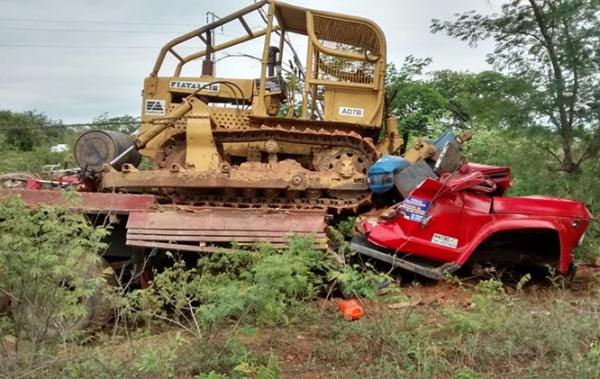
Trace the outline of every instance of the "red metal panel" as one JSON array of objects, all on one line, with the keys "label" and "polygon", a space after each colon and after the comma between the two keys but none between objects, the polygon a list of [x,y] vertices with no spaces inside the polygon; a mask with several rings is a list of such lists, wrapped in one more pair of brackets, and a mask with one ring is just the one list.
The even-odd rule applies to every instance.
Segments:
[{"label": "red metal panel", "polygon": [[[181,236],[197,236],[209,234],[213,236],[227,236],[231,237],[240,236],[245,236],[252,232],[241,230],[188,230],[166,229],[143,229],[131,228],[127,230],[130,234],[145,235],[152,235],[150,236],[158,235]],[[282,235],[282,232],[264,231],[260,235],[267,236],[277,237]]]},{"label": "red metal panel", "polygon": [[525,197],[494,197],[493,202],[493,209],[494,213],[518,214],[519,213],[533,215],[563,216],[568,217],[576,217],[583,218],[587,220],[591,219],[591,214],[584,204],[578,201],[554,197],[538,196],[527,196]]},{"label": "red metal panel", "polygon": [[315,247],[322,249],[327,247],[327,238],[325,234],[325,212],[321,211],[263,210],[251,209],[195,208],[186,208],[189,212],[171,210],[166,206],[164,211],[142,212],[132,212],[129,216],[127,226],[127,244],[134,246],[144,246],[189,251],[206,251],[203,245],[213,243],[227,243],[236,242],[241,244],[266,243],[281,247],[286,245],[290,237],[295,234],[310,235],[315,238]]},{"label": "red metal panel", "polygon": [[210,235],[196,236],[180,236],[158,235],[141,235],[128,233],[127,238],[131,240],[156,241],[164,241],[173,242],[177,241],[200,242],[231,242],[233,241],[241,243],[246,242],[275,242],[286,243],[292,235],[281,235],[277,237],[256,235],[236,236],[214,236]]},{"label": "red metal panel", "polygon": [[151,195],[141,195],[110,193],[71,192],[66,196],[65,191],[53,190],[10,190],[0,189],[0,200],[13,196],[18,196],[26,203],[30,205],[44,204],[65,206],[71,209],[78,210],[103,213],[105,212],[126,213],[134,211],[141,211],[154,209],[155,203],[155,197]]},{"label": "red metal panel", "polygon": [[171,229],[175,226],[179,230],[207,230],[224,231],[237,230],[262,232],[266,231],[296,233],[316,233],[323,232],[326,226],[324,218],[325,213],[320,211],[263,210],[247,209],[213,209],[207,208],[188,213],[172,211],[158,212],[131,212],[127,225],[127,229]]}]

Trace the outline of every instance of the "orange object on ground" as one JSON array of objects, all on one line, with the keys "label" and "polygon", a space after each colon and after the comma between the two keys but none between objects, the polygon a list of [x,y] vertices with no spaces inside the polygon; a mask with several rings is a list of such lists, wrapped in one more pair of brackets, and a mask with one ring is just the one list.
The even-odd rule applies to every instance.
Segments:
[{"label": "orange object on ground", "polygon": [[339,302],[339,309],[342,314],[344,318],[351,321],[360,319],[364,314],[364,310],[358,303],[356,300],[343,300]]}]

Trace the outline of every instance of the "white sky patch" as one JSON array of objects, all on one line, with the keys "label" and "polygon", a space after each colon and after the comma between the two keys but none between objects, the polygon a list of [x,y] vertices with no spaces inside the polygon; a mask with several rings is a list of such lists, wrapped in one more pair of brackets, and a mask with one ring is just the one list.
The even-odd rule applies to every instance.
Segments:
[{"label": "white sky patch", "polygon": [[[86,122],[104,112],[114,115],[130,114],[138,117],[142,107],[140,95],[144,78],[150,72],[160,48],[167,41],[206,23],[206,11],[223,16],[249,5],[252,1],[224,0],[219,2],[204,0],[191,1],[173,0],[167,3],[157,0],[105,0],[101,1],[81,0],[30,0],[24,1],[0,0],[0,108],[16,111],[39,110],[54,119],[61,119],[67,122]],[[300,6],[362,16],[373,20],[380,25],[386,35],[388,48],[388,61],[399,66],[407,55],[434,58],[430,70],[448,69],[477,72],[491,68],[485,62],[485,55],[491,51],[492,44],[487,42],[474,49],[441,33],[433,35],[429,30],[431,19],[453,20],[453,14],[471,10],[487,14],[498,12],[502,0],[455,0],[451,1],[429,0],[374,0],[367,2],[360,0],[292,0],[287,1]],[[218,53],[217,76],[254,79],[259,76],[260,66],[259,61],[242,57],[227,57]],[[260,39],[228,51],[233,54],[249,54],[260,57],[262,44]],[[217,42],[244,34],[242,27],[237,25],[217,31]],[[302,38],[292,38],[301,59],[306,59],[306,45]],[[262,21],[258,19],[248,19],[250,27],[258,27]],[[197,76],[201,66],[195,66]]]}]

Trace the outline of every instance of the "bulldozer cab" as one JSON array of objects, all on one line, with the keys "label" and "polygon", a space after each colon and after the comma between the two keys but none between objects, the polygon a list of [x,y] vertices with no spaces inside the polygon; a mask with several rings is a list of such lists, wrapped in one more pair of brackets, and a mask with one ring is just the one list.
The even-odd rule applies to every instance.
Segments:
[{"label": "bulldozer cab", "polygon": [[[150,126],[149,122],[166,115],[192,93],[209,106],[211,118],[215,124],[241,125],[243,117],[281,118],[349,123],[375,129],[381,126],[384,111],[386,55],[385,37],[379,27],[367,19],[299,7],[272,0],[263,0],[172,40],[163,46],[151,72],[144,83],[142,118],[142,132]],[[260,70],[255,79],[220,78],[216,76],[214,54],[260,38],[264,40],[260,57]],[[226,41],[215,42],[213,31],[226,24],[239,24],[246,34]],[[289,36],[294,34],[305,37],[307,49],[304,63],[292,50]],[[190,41],[201,41],[202,49],[190,54],[183,54],[177,49]],[[168,56],[175,58],[176,64],[170,75],[164,76],[163,63]],[[247,19],[258,15],[265,21],[261,29],[251,28]],[[181,76],[183,69],[196,64],[198,76]]]}]

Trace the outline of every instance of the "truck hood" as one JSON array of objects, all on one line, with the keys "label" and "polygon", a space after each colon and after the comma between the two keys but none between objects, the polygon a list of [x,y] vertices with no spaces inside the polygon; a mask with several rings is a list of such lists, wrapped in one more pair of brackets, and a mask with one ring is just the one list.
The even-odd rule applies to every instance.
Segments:
[{"label": "truck hood", "polygon": [[523,197],[493,197],[492,212],[506,214],[523,214],[538,215],[557,216],[579,218],[587,220],[591,219],[592,215],[584,204],[578,201],[552,197],[540,196],[527,196]]}]

